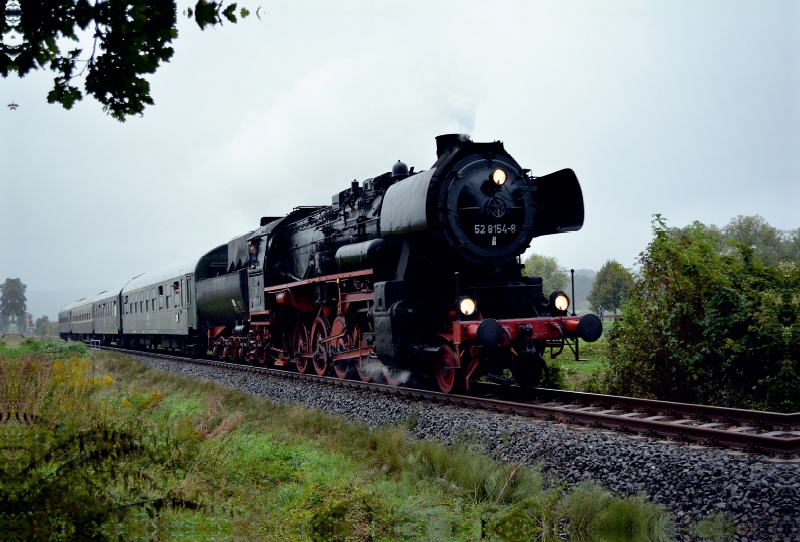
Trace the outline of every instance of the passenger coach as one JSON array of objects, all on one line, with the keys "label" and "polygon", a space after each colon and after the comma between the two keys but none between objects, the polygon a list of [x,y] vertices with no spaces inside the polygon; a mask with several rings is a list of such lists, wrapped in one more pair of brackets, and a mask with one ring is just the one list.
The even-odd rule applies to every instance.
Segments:
[{"label": "passenger coach", "polygon": [[130,281],[121,291],[122,323],[124,334],[124,345],[133,348],[152,348],[159,347],[188,352],[196,346],[197,315],[193,284],[197,260],[157,272],[144,274]]}]

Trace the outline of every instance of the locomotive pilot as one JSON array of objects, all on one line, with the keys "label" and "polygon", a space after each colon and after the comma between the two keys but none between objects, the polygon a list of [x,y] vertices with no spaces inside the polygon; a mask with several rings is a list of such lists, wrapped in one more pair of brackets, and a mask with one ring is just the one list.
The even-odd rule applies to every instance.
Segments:
[{"label": "locomotive pilot", "polygon": [[257,266],[257,244],[251,244],[249,250],[249,267],[254,270]]}]

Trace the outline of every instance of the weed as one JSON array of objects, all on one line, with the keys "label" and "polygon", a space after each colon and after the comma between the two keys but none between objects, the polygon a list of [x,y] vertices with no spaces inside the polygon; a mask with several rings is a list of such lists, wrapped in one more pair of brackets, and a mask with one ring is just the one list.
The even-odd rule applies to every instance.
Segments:
[{"label": "weed", "polygon": [[730,517],[722,513],[716,513],[707,519],[701,520],[696,523],[692,524],[689,530],[691,535],[698,538],[709,540],[716,542],[724,542],[732,539],[736,531],[735,525]]},{"label": "weed", "polygon": [[411,431],[415,428],[419,421],[421,416],[419,409],[414,409],[408,417],[403,421],[402,425],[406,430]]}]

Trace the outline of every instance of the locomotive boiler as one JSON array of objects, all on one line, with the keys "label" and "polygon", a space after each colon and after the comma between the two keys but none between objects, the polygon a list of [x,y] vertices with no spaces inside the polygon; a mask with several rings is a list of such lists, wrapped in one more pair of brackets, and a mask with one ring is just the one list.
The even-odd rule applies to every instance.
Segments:
[{"label": "locomotive boiler", "polygon": [[476,378],[528,387],[540,385],[546,368],[541,356],[548,347],[562,348],[570,339],[597,340],[603,327],[595,315],[569,316],[569,299],[564,292],[543,293],[541,278],[522,276],[519,258],[535,237],[580,230],[584,216],[580,183],[569,168],[537,178],[521,167],[504,148],[503,142],[475,143],[466,135],[450,134],[437,137],[437,160],[428,170],[416,172],[398,160],[390,172],[357,183],[334,195],[330,206],[298,207],[284,217],[265,217],[258,228],[212,250],[201,259],[210,276],[195,283],[202,349],[209,348],[219,357],[316,372],[399,384],[410,379],[435,382],[444,393],[468,387]]}]

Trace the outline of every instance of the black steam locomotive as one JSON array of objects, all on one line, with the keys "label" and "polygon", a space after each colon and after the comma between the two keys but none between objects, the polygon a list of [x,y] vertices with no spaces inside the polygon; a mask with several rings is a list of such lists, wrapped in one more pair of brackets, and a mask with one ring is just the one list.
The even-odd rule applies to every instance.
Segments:
[{"label": "black steam locomotive", "polygon": [[260,227],[214,249],[191,262],[133,278],[124,286],[63,307],[59,314],[59,330],[63,339],[93,339],[134,348],[171,348],[195,355],[213,354],[217,357],[337,376],[386,381],[395,386],[410,379],[433,380],[444,393],[467,387],[477,378],[529,387],[540,385],[547,369],[541,357],[546,348],[563,349],[566,344],[598,340],[603,326],[595,315],[569,316],[569,299],[564,292],[543,293],[542,279],[522,276],[519,258],[534,237],[579,230],[583,223],[583,202],[579,181],[569,168],[540,178],[520,167],[499,142],[475,143],[462,134],[437,136],[437,160],[430,169],[416,173],[398,161],[390,171],[335,194],[331,206],[296,208],[284,217],[262,217]]},{"label": "black steam locomotive", "polygon": [[595,316],[568,316],[569,299],[562,291],[544,295],[541,279],[522,276],[519,258],[534,237],[579,230],[583,223],[583,202],[580,184],[570,169],[535,178],[509,155],[501,142],[474,143],[467,136],[454,134],[436,137],[438,159],[430,169],[416,173],[398,160],[391,172],[357,183],[333,196],[331,206],[298,208],[283,218],[262,218],[261,227],[235,239],[204,256],[218,276],[196,281],[196,298],[200,316],[201,342],[221,358],[246,360],[278,366],[295,365],[297,370],[348,377],[355,372],[364,381],[381,378],[395,385],[409,378],[433,378],[443,392],[450,392],[484,376],[493,381],[538,386],[546,369],[541,356],[548,346],[563,347],[565,340],[580,338],[594,342],[601,334],[601,324]]}]

